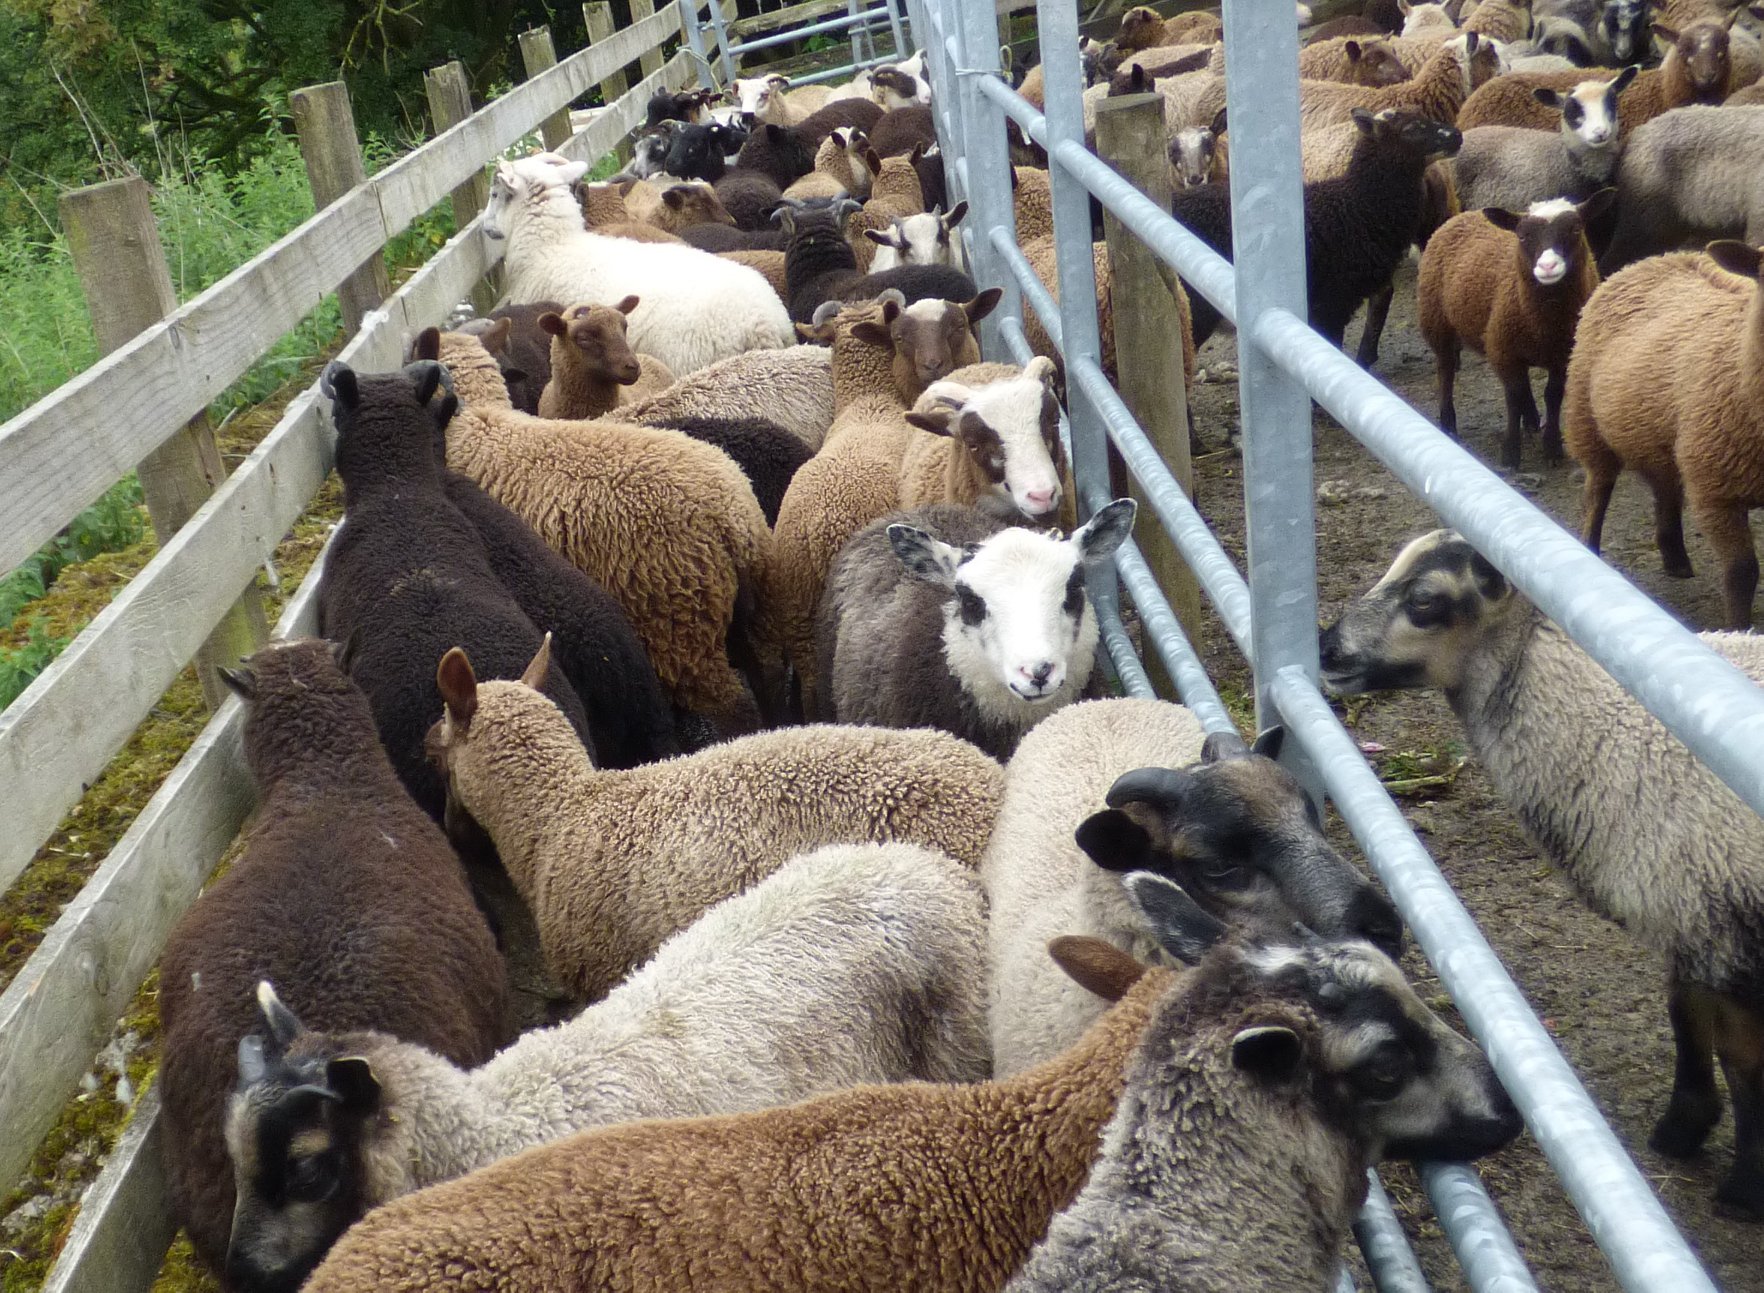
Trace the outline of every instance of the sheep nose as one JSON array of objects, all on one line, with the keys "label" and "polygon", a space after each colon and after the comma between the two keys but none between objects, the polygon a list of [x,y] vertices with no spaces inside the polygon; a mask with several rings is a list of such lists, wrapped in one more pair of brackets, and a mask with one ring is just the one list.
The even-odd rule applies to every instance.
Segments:
[{"label": "sheep nose", "polygon": [[1054,661],[1044,661],[1031,665],[1018,665],[1018,673],[1031,688],[1042,690],[1048,688],[1050,679],[1055,671],[1056,665]]},{"label": "sheep nose", "polygon": [[1044,513],[1053,507],[1056,494],[1055,490],[1051,488],[1025,492],[1024,501],[1033,512],[1037,514]]}]

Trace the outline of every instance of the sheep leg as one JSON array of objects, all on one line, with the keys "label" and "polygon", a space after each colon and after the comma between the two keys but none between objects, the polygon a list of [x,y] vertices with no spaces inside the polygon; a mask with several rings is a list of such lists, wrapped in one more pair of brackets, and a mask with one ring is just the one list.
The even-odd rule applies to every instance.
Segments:
[{"label": "sheep leg", "polygon": [[1537,427],[1537,411],[1527,372],[1521,372],[1516,380],[1510,375],[1504,380],[1507,420],[1501,455],[1502,466],[1517,469],[1521,463],[1521,444],[1523,431]]},{"label": "sheep leg", "polygon": [[1369,369],[1377,362],[1379,346],[1394,296],[1394,282],[1388,282],[1368,299],[1366,310],[1366,318],[1355,360],[1364,368]]},{"label": "sheep leg", "polygon": [[1675,972],[1669,990],[1668,1011],[1675,1042],[1675,1066],[1673,1088],[1667,1110],[1654,1127],[1648,1142],[1651,1148],[1672,1158],[1686,1158],[1699,1150],[1721,1117],[1722,1101],[1715,1084],[1713,1057],[1717,1005],[1705,988],[1683,981]]},{"label": "sheep leg", "polygon": [[1718,1188],[1716,1195],[1717,1211],[1751,1220],[1764,1220],[1764,1015],[1729,997],[1720,1000],[1721,1026],[1716,1042],[1735,1115],[1735,1162]]},{"label": "sheep leg", "polygon": [[1694,503],[1699,523],[1723,567],[1723,590],[1728,628],[1741,631],[1751,627],[1753,601],[1759,578],[1759,566],[1749,527],[1746,505],[1725,500],[1702,499]]},{"label": "sheep leg", "polygon": [[[1543,460],[1547,465],[1558,466],[1564,462],[1564,450],[1561,426],[1561,412],[1566,386],[1566,361],[1560,365],[1551,367],[1547,372],[1544,390],[1544,413],[1541,431],[1541,448]],[[1529,387],[1529,376],[1526,380]]]},{"label": "sheep leg", "polygon": [[1582,459],[1587,474],[1584,492],[1582,540],[1592,553],[1598,554],[1601,548],[1602,528],[1621,468],[1615,456],[1601,446],[1597,451],[1583,454]]},{"label": "sheep leg", "polygon": [[1436,349],[1436,372],[1439,398],[1438,422],[1441,428],[1454,438],[1458,438],[1458,427],[1455,406],[1455,380],[1461,357],[1461,344],[1454,334],[1443,346]]},{"label": "sheep leg", "polygon": [[1655,523],[1657,547],[1661,554],[1665,572],[1674,578],[1690,578],[1694,572],[1686,547],[1683,530],[1683,488],[1681,479],[1675,473],[1668,477],[1650,478],[1649,482],[1655,497]]}]

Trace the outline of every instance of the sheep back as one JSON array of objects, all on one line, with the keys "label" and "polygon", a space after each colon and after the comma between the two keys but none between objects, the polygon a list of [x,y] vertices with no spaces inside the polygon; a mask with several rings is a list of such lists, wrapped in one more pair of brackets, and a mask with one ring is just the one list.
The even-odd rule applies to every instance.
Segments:
[{"label": "sheep back", "polygon": [[787,304],[786,258],[784,251],[759,249],[745,250],[739,249],[715,253],[723,258],[748,267],[761,274],[777,295],[781,303]]},{"label": "sheep back", "polygon": [[814,456],[803,442],[780,425],[765,418],[680,417],[669,421],[666,425],[704,443],[715,446],[727,454],[746,475],[769,525],[774,524],[787,488],[796,471]]},{"label": "sheep back", "polygon": [[812,451],[820,447],[834,418],[831,351],[821,346],[797,346],[775,351],[756,351],[722,360],[683,379],[649,400],[619,407],[619,418],[644,425],[665,426],[675,419],[762,417],[786,428]]},{"label": "sheep back", "polygon": [[1743,239],[1754,246],[1764,242],[1764,107],[1690,106],[1668,111],[1640,126],[1624,145],[1618,180],[1619,194],[1617,226],[1604,263],[1615,269],[1645,256],[1724,238]]}]

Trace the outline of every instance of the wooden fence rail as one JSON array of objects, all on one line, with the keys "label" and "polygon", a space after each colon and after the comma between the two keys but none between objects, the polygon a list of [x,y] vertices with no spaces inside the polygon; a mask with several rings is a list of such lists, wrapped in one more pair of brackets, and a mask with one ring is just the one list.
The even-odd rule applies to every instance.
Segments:
[{"label": "wooden fence rail", "polygon": [[[0,801],[9,804],[9,838],[0,841],[0,886],[9,882],[176,675],[315,494],[332,464],[328,412],[314,387],[298,395],[259,446],[29,691],[0,717]],[[228,700],[0,997],[0,1181],[17,1177],[158,956],[171,929],[194,899],[252,807],[252,791],[241,757],[242,708]],[[372,179],[100,365],[0,429],[0,512],[18,545],[4,498],[20,472],[43,470],[43,429],[76,425],[77,412],[159,355],[182,356],[183,368],[219,391],[256,357],[245,343],[218,335],[219,321],[230,317],[263,350],[305,313],[298,303],[378,253],[384,242],[568,100],[678,33],[677,7],[671,2],[653,16],[545,72]],[[156,1098],[149,1093],[89,1198],[46,1288],[130,1293],[147,1288],[171,1238],[160,1162]],[[445,316],[494,265],[492,252],[473,220],[383,305],[369,313],[339,357],[368,372],[398,365],[407,335]],[[595,161],[642,119],[648,94],[692,80],[694,64],[681,52],[563,145],[571,155]],[[167,381],[133,428],[112,428],[113,445],[146,443],[154,419],[175,431],[184,406],[207,402]],[[313,631],[316,565],[276,626],[280,635]],[[73,505],[77,492],[44,492],[41,509]],[[279,322],[265,325],[246,309],[255,290],[257,306]],[[31,512],[16,520],[26,534],[42,522]],[[341,239],[343,250],[320,248],[319,237]],[[380,241],[358,256],[370,226]]]}]

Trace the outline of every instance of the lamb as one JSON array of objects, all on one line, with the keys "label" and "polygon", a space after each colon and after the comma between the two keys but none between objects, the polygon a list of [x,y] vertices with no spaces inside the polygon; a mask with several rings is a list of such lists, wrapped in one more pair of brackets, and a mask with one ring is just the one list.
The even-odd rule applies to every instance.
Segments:
[{"label": "lamb", "polygon": [[[268,1037],[252,1037],[241,1047],[239,1084],[230,1103],[228,1134],[241,1189],[234,1227],[234,1250],[263,1255],[253,1264],[294,1288],[342,1232],[371,1207],[586,1128],[642,1119],[727,1114],[770,1107],[869,1082],[984,1080],[989,1074],[982,996],[984,911],[973,873],[939,854],[905,844],[832,846],[796,857],[751,889],[728,899],[667,940],[643,969],[569,1022],[528,1034],[481,1067],[465,1072],[441,1056],[383,1033],[310,1031],[263,984],[259,991]],[[333,1189],[317,1203],[284,1199],[279,1184],[315,1161],[322,1180],[358,1187]],[[354,1117],[332,1124],[314,1091],[332,1092]],[[294,1156],[291,1145],[329,1144],[327,1154]]]},{"label": "lamb", "polygon": [[[1346,175],[1304,185],[1308,296],[1312,326],[1339,346],[1347,324],[1363,301],[1388,285],[1417,233],[1424,209],[1423,173],[1431,162],[1455,152],[1461,139],[1456,129],[1411,112],[1386,109],[1375,116],[1363,109],[1354,109],[1353,122],[1361,136]],[[1172,212],[1178,220],[1224,256],[1232,253],[1229,195],[1223,186],[1203,186],[1173,193]],[[1196,344],[1204,343],[1219,322],[1217,310],[1195,292],[1188,292]],[[1369,319],[1356,357],[1364,367],[1376,362],[1378,336]]]},{"label": "lamb", "polygon": [[[419,362],[400,372],[362,378],[335,361],[322,374],[321,391],[330,399],[337,436],[336,462],[344,489],[345,521],[323,566],[318,593],[320,633],[351,645],[346,664],[352,680],[366,694],[382,742],[406,791],[437,823],[443,819],[444,788],[424,752],[424,735],[440,713],[425,659],[462,640],[472,646],[495,676],[517,676],[542,636],[494,574],[476,528],[446,497],[433,443],[458,404],[442,387],[446,374],[433,362]],[[581,701],[560,671],[553,671],[543,682],[578,732],[589,734]]]},{"label": "lamb", "polygon": [[562,311],[563,305],[555,301],[541,300],[532,302],[502,305],[494,308],[481,327],[472,321],[462,324],[460,330],[482,333],[499,320],[507,318],[510,322],[502,343],[494,349],[515,407],[525,412],[536,413],[541,395],[550,378],[550,336],[539,325],[538,320],[544,314]]},{"label": "lamb", "polygon": [[819,677],[825,679],[835,721],[893,727],[938,727],[962,737],[1001,759],[1010,757],[1026,730],[1076,698],[1091,685],[1098,631],[1085,586],[1086,570],[1109,558],[1130,533],[1136,505],[1126,498],[1107,505],[1068,539],[1013,527],[975,508],[944,504],[890,515],[859,532],[833,562],[818,616]]},{"label": "lamb", "polygon": [[[1255,1031],[1261,1018],[1316,1022],[1339,1069],[1332,1088],[1352,1092],[1350,1118],[1386,1153],[1472,1158],[1511,1141],[1522,1125],[1482,1053],[1432,1015],[1385,957],[1359,944],[1221,946],[1188,976],[1145,971],[1085,939],[1059,947],[1087,980],[1120,998],[1079,1045],[1046,1066],[1008,1081],[962,1086],[911,1084],[857,1088],[785,1108],[732,1117],[639,1123],[591,1131],[391,1204],[373,1213],[342,1240],[308,1287],[309,1293],[375,1288],[383,1293],[439,1289],[468,1268],[509,1293],[627,1287],[666,1291],[703,1287],[700,1272],[715,1271],[720,1293],[750,1293],[781,1288],[974,1293],[1001,1288],[1089,1175],[1104,1130],[1134,1075],[1186,1045],[1191,1019],[1220,1038]],[[1172,927],[1170,941],[1191,950],[1199,938]]]},{"label": "lamb", "polygon": [[830,87],[812,85],[791,91],[789,79],[776,73],[765,77],[735,80],[734,85],[740,112],[751,116],[756,123],[768,123],[783,127],[796,126],[813,113],[826,105],[831,95]]},{"label": "lamb", "polygon": [[923,105],[910,105],[889,110],[877,121],[866,129],[871,149],[883,158],[908,155],[917,147],[928,148],[937,142],[931,108]]},{"label": "lamb", "polygon": [[758,351],[724,360],[683,379],[651,398],[621,407],[619,417],[641,425],[666,426],[684,419],[717,417],[766,418],[782,426],[813,451],[819,449],[834,418],[834,400],[831,356],[827,351],[813,347],[796,346],[781,351]]},{"label": "lamb", "polygon": [[1391,904],[1334,850],[1319,830],[1302,787],[1275,759],[1284,733],[1272,727],[1250,748],[1234,732],[1206,736],[1189,710],[1165,702],[1136,699],[1082,701],[1047,719],[1026,736],[1006,768],[1005,798],[980,871],[989,906],[990,1020],[996,1076],[1005,1077],[1046,1061],[1077,1042],[1104,1009],[1049,961],[1044,949],[1049,939],[1068,932],[1098,938],[1139,959],[1160,962],[1168,959],[1121,887],[1126,872],[1150,869],[1182,883],[1197,902],[1240,933],[1260,929],[1286,933],[1297,921],[1330,936],[1365,938],[1394,957],[1402,952],[1403,924]]},{"label": "lamb", "polygon": [[708,106],[720,96],[718,92],[706,89],[676,92],[664,89],[652,95],[646,107],[646,124],[652,128],[665,120],[676,120],[689,124],[704,124],[708,119]]},{"label": "lamb", "polygon": [[815,152],[820,140],[811,143],[802,132],[773,123],[756,126],[737,156],[735,168],[763,175],[777,185],[780,191],[813,170]]},{"label": "lamb", "polygon": [[855,253],[843,230],[846,213],[862,209],[850,199],[835,199],[826,205],[802,206],[788,203],[778,209],[777,217],[789,240],[785,251],[789,317],[796,323],[809,323],[820,304],[842,298],[847,288],[862,277]]},{"label": "lamb", "polygon": [[753,702],[727,655],[730,634],[745,642],[755,630],[743,614],[770,558],[770,533],[748,481],[726,454],[671,431],[625,423],[559,422],[513,412],[493,361],[475,337],[429,331],[422,342],[448,366],[464,404],[447,429],[447,461],[528,523],[552,547],[594,579],[624,607],[674,703],[738,730],[758,721]]},{"label": "lamb", "polygon": [[722,180],[715,182],[713,186],[718,198],[735,221],[738,229],[749,232],[771,232],[772,215],[781,200],[782,190],[789,181],[781,184],[768,174],[738,167],[725,174]]},{"label": "lamb", "polygon": [[[1700,527],[1723,565],[1723,596],[1728,628],[1749,629],[1759,572],[1747,514],[1764,499],[1760,478],[1758,368],[1764,337],[1764,309],[1756,284],[1760,253],[1744,243],[1715,242],[1704,257],[1679,253],[1642,261],[1614,276],[1588,303],[1569,369],[1563,429],[1574,456],[1587,466],[1585,538],[1596,549],[1614,481],[1624,465],[1643,475],[1654,491],[1657,539],[1668,573],[1687,578],[1692,572],[1682,538],[1682,498],[1687,494]],[[1629,389],[1614,367],[1645,353],[1649,371],[1685,374],[1640,404],[1615,404]]]},{"label": "lamb", "polygon": [[694,182],[671,185],[662,191],[660,206],[649,216],[649,221],[664,231],[677,234],[694,225],[713,224],[733,228],[736,222],[717,197],[713,185],[701,179]]},{"label": "lamb", "polygon": [[971,866],[979,860],[996,814],[1003,773],[989,757],[947,734],[835,727],[758,734],[713,746],[699,753],[625,772],[599,772],[554,705],[525,682],[477,684],[464,651],[449,651],[437,672],[446,710],[430,741],[454,799],[497,843],[506,870],[533,912],[547,966],[560,984],[582,999],[595,1000],[714,903],[754,885],[799,851],[836,843],[905,841],[940,850]]},{"label": "lamb", "polygon": [[866,229],[863,236],[878,246],[869,266],[871,274],[900,265],[948,265],[960,270],[965,268],[960,239],[951,232],[967,213],[968,205],[964,200],[946,215],[940,208],[904,217],[895,217],[886,231]]},{"label": "lamb", "polygon": [[884,66],[874,69],[871,75],[871,98],[887,112],[910,106],[929,104],[930,100],[930,86],[920,77],[897,66]]},{"label": "lamb", "polygon": [[242,752],[258,792],[259,808],[237,861],[206,889],[173,930],[160,966],[161,1060],[157,1084],[163,1098],[164,1150],[173,1215],[189,1234],[203,1263],[216,1272],[226,1269],[235,1190],[221,1125],[239,1041],[254,1028],[253,986],[259,975],[272,974],[304,1013],[327,1029],[372,1028],[427,1047],[457,1064],[481,1064],[506,1036],[507,987],[504,966],[459,862],[437,826],[408,798],[379,742],[367,698],[347,677],[328,642],[307,640],[271,643],[223,678],[247,702]]},{"label": "lamb", "polygon": [[1394,109],[1451,125],[1473,90],[1495,75],[1498,65],[1498,53],[1473,32],[1463,37],[1463,53],[1447,44],[1417,70],[1411,80],[1381,88],[1342,85],[1332,82],[1301,82],[1301,127],[1308,130],[1350,120],[1357,108],[1373,113]]},{"label": "lamb", "polygon": [[1529,0],[1484,0],[1463,23],[1463,31],[1478,33],[1483,39],[1511,43],[1525,39],[1532,31],[1532,16]]},{"label": "lamb", "polygon": [[1617,226],[1600,265],[1609,273],[1649,255],[1723,238],[1742,238],[1753,246],[1764,241],[1764,118],[1764,107],[1696,107],[1677,108],[1644,124],[1627,143],[1618,176],[1619,200]]},{"label": "lamb", "polygon": [[1222,108],[1211,124],[1203,128],[1188,128],[1175,132],[1171,137],[1166,150],[1172,173],[1173,187],[1188,188],[1210,183],[1223,183],[1228,179],[1229,165],[1225,136],[1227,123],[1227,112]]},{"label": "lamb", "polygon": [[543,154],[498,166],[490,203],[482,219],[488,236],[506,239],[507,289],[512,299],[606,303],[639,293],[643,303],[629,321],[631,344],[682,376],[734,353],[794,344],[789,318],[776,296],[757,273],[690,248],[609,241],[580,227],[578,208],[567,187],[585,171],[585,163],[556,164]]},{"label": "lamb", "polygon": [[[1390,1036],[1419,1022],[1452,1047],[1445,1065],[1469,1081],[1447,1100],[1376,1051],[1367,1036],[1341,1047],[1351,1027],[1324,996],[1277,988],[1277,972],[1247,956],[1240,964],[1250,972],[1230,988],[1193,1002],[1167,1049],[1142,1044],[1127,1067],[1127,1082],[1083,1191],[1051,1222],[1047,1236],[1006,1288],[1008,1293],[1062,1293],[1076,1289],[1181,1289],[1188,1293],[1232,1293],[1250,1286],[1271,1293],[1305,1293],[1331,1286],[1340,1273],[1342,1248],[1366,1193],[1367,1168],[1382,1158],[1411,1152],[1415,1124],[1384,1092],[1404,1087],[1435,1104],[1422,1117],[1438,1119],[1438,1104],[1457,1105],[1468,1115],[1465,1148],[1488,1153],[1516,1135],[1523,1124],[1481,1056],[1430,1014],[1389,959],[1360,943],[1308,947],[1308,960],[1330,967],[1316,978],[1355,985],[1347,991],[1368,1005],[1388,990],[1376,1030]],[[1210,933],[1205,913],[1187,904],[1191,928]],[[1156,877],[1133,877],[1136,889],[1156,884]],[[1184,904],[1183,889],[1169,885],[1166,894]],[[1161,1032],[1155,1017],[1147,1038]]]},{"label": "lamb", "polygon": [[870,149],[867,134],[855,128],[839,128],[829,134],[816,153],[816,171],[827,174],[843,186],[848,195],[859,200],[867,199],[871,190],[872,174],[863,158]]},{"label": "lamb", "polygon": [[1440,402],[1439,425],[1455,438],[1458,429],[1453,390],[1461,348],[1465,345],[1485,356],[1505,391],[1507,422],[1502,448],[1503,466],[1519,467],[1522,430],[1540,430],[1529,376],[1531,367],[1546,369],[1541,445],[1544,461],[1554,465],[1562,461],[1561,409],[1578,318],[1600,280],[1584,227],[1608,207],[1616,192],[1606,188],[1579,205],[1562,198],[1533,203],[1524,214],[1496,207],[1466,212],[1447,222],[1431,239],[1422,255],[1417,287],[1419,328],[1436,358]]},{"label": "lamb", "polygon": [[[1733,87],[1727,28],[1716,22],[1698,22],[1680,32],[1655,23],[1656,33],[1672,43],[1660,68],[1641,71],[1617,100],[1621,133],[1632,138],[1641,125],[1671,109],[1695,103],[1720,104]],[[1534,89],[1572,90],[1586,78],[1587,71],[1601,73],[1607,81],[1620,75],[1616,70],[1588,69],[1571,72],[1510,74],[1481,87],[1463,105],[1458,124],[1464,129],[1486,125],[1521,126],[1544,130],[1555,128],[1554,108],[1534,98]]]},{"label": "lamb", "polygon": [[[1764,822],[1459,535],[1439,530],[1409,544],[1377,586],[1351,605],[1321,641],[1324,677],[1341,694],[1419,685],[1441,688],[1464,725],[1470,746],[1540,848],[1599,912],[1611,916],[1669,960],[1669,1008],[1677,1050],[1672,1098],[1649,1143],[1674,1158],[1695,1154],[1722,1113],[1710,1053],[1722,1059],[1736,1114],[1736,1161],[1715,1194],[1719,1208],[1756,1220],[1764,1216],[1764,1125],[1755,1116],[1764,1094]],[[1707,634],[1703,641],[1764,683],[1764,641],[1746,634]],[[1704,340],[1704,354],[1739,356]],[[1671,371],[1672,355],[1660,355],[1656,371]]]},{"label": "lamb", "polygon": [[1300,52],[1299,73],[1302,80],[1339,82],[1372,87],[1399,84],[1410,79],[1410,70],[1386,41],[1351,37],[1306,45]]},{"label": "lamb", "polygon": [[1539,102],[1561,109],[1560,129],[1552,135],[1520,127],[1482,126],[1464,132],[1461,147],[1451,163],[1458,195],[1465,209],[1488,207],[1522,208],[1536,202],[1563,197],[1577,202],[1611,183],[1617,167],[1621,141],[1617,108],[1618,97],[1638,73],[1632,66],[1611,82],[1583,81],[1566,94],[1542,87],[1534,91]]},{"label": "lamb", "polygon": [[731,133],[730,128],[717,124],[687,126],[673,134],[663,166],[665,173],[683,181],[713,184],[724,177],[727,170],[727,143]]},{"label": "lamb", "polygon": [[578,305],[566,311],[544,314],[539,321],[542,330],[552,337],[551,377],[539,401],[538,417],[588,420],[604,415],[622,402],[632,402],[660,392],[673,384],[673,375],[653,357],[634,353],[627,339],[627,318],[637,307],[640,299],[633,294],[611,306]]}]

